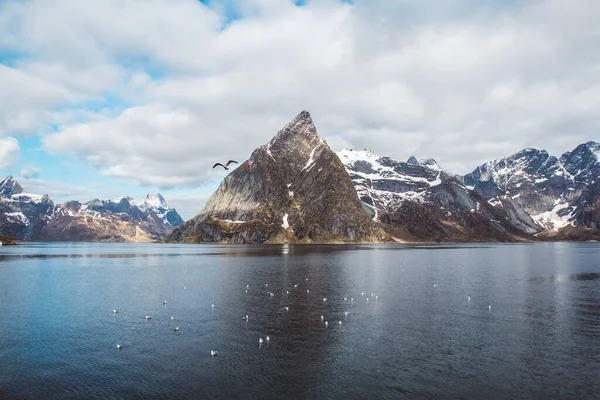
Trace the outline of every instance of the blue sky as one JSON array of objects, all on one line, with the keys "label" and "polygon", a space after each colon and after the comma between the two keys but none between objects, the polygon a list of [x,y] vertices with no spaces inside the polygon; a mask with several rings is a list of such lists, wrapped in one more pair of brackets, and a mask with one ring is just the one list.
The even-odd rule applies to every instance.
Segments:
[{"label": "blue sky", "polygon": [[99,0],[83,1],[4,0],[0,2],[0,137],[0,175],[14,174],[28,191],[49,194],[57,202],[129,195],[137,198],[158,190],[187,220],[197,212],[226,174],[212,169],[212,163],[231,158],[243,161],[301,110],[310,110],[318,130],[332,148],[368,148],[383,156],[405,159],[412,155],[435,158],[446,170],[464,174],[483,162],[529,147],[544,148],[557,155],[589,140],[599,140],[600,60],[596,23],[600,15],[600,2],[581,0],[576,8],[558,0],[530,2],[472,0],[413,2],[391,0],[365,1],[228,0],[224,1],[171,0],[106,2]]}]

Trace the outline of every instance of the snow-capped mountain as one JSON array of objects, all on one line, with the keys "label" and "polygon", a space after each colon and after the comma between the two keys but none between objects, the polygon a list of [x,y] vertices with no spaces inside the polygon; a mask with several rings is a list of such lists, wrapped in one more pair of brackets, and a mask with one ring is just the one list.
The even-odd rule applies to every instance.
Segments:
[{"label": "snow-capped mountain", "polygon": [[506,240],[515,239],[527,233],[534,233],[539,230],[531,219],[525,214],[517,210],[510,209],[502,210],[495,209],[476,193],[464,187],[458,179],[444,171],[434,159],[420,160],[412,157],[406,162],[394,160],[388,157],[380,157],[368,150],[357,151],[347,149],[337,153],[352,180],[364,207],[375,220],[382,222],[387,230],[396,237],[414,240]]},{"label": "snow-capped mountain", "polygon": [[600,144],[593,142],[587,142],[576,147],[573,151],[564,153],[560,158],[549,155],[546,151],[529,148],[504,158],[485,163],[463,177],[464,184],[479,193],[492,204],[501,207],[510,199],[521,207],[547,232],[557,232],[566,228],[597,228],[600,221],[599,209],[600,181]]},{"label": "snow-capped mountain", "polygon": [[161,194],[150,194],[138,201],[128,196],[112,200],[93,200],[83,204],[77,201],[71,201],[57,205],[45,195],[26,194],[23,187],[10,175],[0,183],[0,234],[23,240],[54,241],[150,241],[164,237],[183,221],[175,209],[169,208]]},{"label": "snow-capped mountain", "polygon": [[381,215],[390,212],[396,209],[407,200],[423,202],[428,189],[441,184],[443,171],[433,159],[428,165],[420,163],[413,157],[407,162],[400,162],[387,157],[380,157],[369,150],[360,150],[344,149],[337,153],[352,180],[359,197],[375,220]]}]

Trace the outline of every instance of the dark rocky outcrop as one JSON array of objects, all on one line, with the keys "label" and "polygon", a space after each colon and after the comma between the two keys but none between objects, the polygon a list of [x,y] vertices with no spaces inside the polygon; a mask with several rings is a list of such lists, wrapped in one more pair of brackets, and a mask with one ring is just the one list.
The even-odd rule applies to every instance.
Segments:
[{"label": "dark rocky outcrop", "polygon": [[256,149],[249,159],[228,175],[197,216],[176,229],[168,236],[167,241],[188,242],[265,243],[325,243],[348,242],[378,242],[389,238],[364,212],[350,179],[340,160],[319,135],[308,112],[304,111],[278,132],[269,143]]},{"label": "dark rocky outcrop", "polygon": [[2,235],[0,235],[0,243],[3,245],[15,245],[17,244],[15,240],[9,237]]}]

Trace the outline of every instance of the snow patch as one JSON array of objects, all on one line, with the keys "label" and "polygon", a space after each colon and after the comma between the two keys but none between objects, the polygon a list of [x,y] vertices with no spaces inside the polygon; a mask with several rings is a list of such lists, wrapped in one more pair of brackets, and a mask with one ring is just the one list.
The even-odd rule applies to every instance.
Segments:
[{"label": "snow patch", "polygon": [[431,182],[428,182],[430,187],[432,187],[440,185],[442,183],[441,176],[441,172],[440,172],[435,180]]},{"label": "snow patch", "polygon": [[488,200],[488,203],[493,206],[495,207],[498,206],[503,207],[502,201],[497,198],[493,198],[493,199]]},{"label": "snow patch", "polygon": [[24,193],[14,194],[10,197],[10,200],[27,202],[40,203],[43,201],[44,195],[40,195],[27,193],[23,192]]},{"label": "snow patch", "polygon": [[574,207],[572,212],[561,216],[557,214],[560,211],[566,209],[570,207],[570,203],[565,203],[561,204],[555,203],[555,207],[551,210],[531,217],[542,225],[552,230],[556,231],[570,225],[574,226],[570,220],[573,216],[576,207]]},{"label": "snow patch", "polygon": [[285,229],[288,229],[289,227],[288,219],[288,215],[287,213],[283,216],[282,220],[283,222],[281,226]]},{"label": "snow patch", "polygon": [[319,146],[321,146],[322,142],[323,141],[319,141],[319,144],[312,150],[310,154],[309,159],[306,164],[302,170],[303,171],[307,169],[307,167],[309,171],[312,167],[314,163],[314,159],[313,159],[315,151],[316,151]]},{"label": "snow patch", "polygon": [[357,161],[365,161],[375,164],[380,157],[372,151],[368,150],[358,150],[358,151],[351,149],[344,149],[336,153],[344,165],[352,166]]},{"label": "snow patch", "polygon": [[22,223],[26,225],[29,225],[30,222],[28,218],[21,212],[14,212],[10,213],[5,213],[4,215],[12,219],[16,219],[20,221]]}]

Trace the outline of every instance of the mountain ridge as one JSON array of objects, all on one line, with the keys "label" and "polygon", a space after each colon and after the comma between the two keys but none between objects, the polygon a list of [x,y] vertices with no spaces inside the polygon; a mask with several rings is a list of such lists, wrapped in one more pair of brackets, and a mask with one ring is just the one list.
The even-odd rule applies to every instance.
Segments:
[{"label": "mountain ridge", "polygon": [[51,241],[151,241],[160,239],[168,234],[175,227],[184,222],[175,209],[168,207],[163,197],[159,194],[148,194],[142,201],[136,201],[130,197],[122,197],[112,200],[104,200],[94,199],[84,203],[72,199],[61,204],[56,204],[46,195],[38,195],[25,192],[23,188],[11,175],[0,181],[0,234],[20,240]]}]

